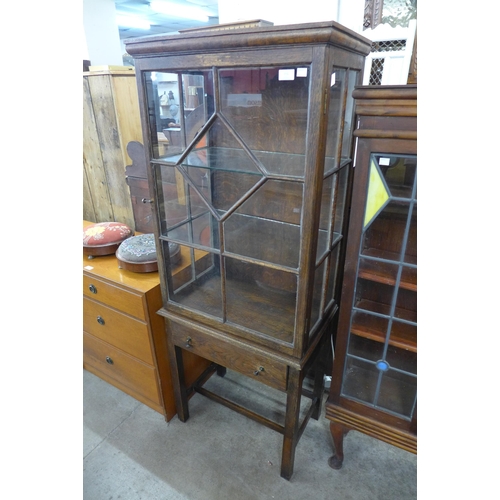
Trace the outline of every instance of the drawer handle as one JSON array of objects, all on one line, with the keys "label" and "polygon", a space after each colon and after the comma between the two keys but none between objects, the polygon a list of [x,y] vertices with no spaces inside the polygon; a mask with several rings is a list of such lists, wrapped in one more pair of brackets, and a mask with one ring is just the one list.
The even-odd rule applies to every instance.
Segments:
[{"label": "drawer handle", "polygon": [[145,203],[150,203],[151,205],[152,201],[151,199],[142,198],[142,203],[147,204]]},{"label": "drawer handle", "polygon": [[191,337],[187,337],[186,342],[186,343],[185,347],[187,348],[191,348],[192,346],[192,342],[191,344],[192,340]]},{"label": "drawer handle", "polygon": [[262,372],[264,371],[264,367],[260,366],[254,373],[255,376],[257,376]]},{"label": "drawer handle", "polygon": [[96,294],[97,292],[97,288],[92,284],[90,284],[89,287],[89,289],[91,293]]},{"label": "drawer handle", "polygon": [[100,325],[104,325],[105,323],[104,319],[100,316],[97,316],[97,321]]},{"label": "drawer handle", "polygon": [[113,362],[112,357],[111,359],[108,355],[106,358],[106,362],[111,365],[113,364]]}]

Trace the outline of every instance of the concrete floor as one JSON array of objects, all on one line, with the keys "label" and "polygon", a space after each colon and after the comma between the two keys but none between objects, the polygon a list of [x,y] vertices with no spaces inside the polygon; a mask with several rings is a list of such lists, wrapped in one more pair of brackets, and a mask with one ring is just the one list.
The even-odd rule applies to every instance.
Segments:
[{"label": "concrete floor", "polygon": [[[297,446],[293,477],[288,481],[280,477],[282,435],[196,393],[190,401],[190,419],[184,424],[175,417],[167,424],[160,414],[84,370],[83,379],[83,500],[90,500],[306,500],[404,500],[417,498],[417,456],[352,430],[344,440],[344,467],[337,472],[326,464],[333,451],[328,421],[323,414],[318,421],[310,420]],[[260,410],[269,409],[268,415],[279,419],[283,407],[282,394],[259,384],[247,385],[247,379],[229,371],[224,379],[214,376],[207,383],[220,392],[220,386],[235,400],[247,400],[248,391],[253,392],[252,399]]]}]

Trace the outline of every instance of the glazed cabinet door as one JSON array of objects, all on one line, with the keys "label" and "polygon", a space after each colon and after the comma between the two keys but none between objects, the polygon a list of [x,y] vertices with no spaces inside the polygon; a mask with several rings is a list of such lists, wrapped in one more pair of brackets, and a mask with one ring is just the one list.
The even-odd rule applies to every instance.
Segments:
[{"label": "glazed cabinet door", "polygon": [[341,396],[387,413],[411,423],[416,406],[417,394],[417,167],[417,155],[404,155],[371,153],[369,159],[366,198],[357,253],[357,265],[349,324],[349,331],[342,377]]},{"label": "glazed cabinet door", "polygon": [[[334,308],[340,249],[349,176],[353,117],[352,89],[361,79],[360,71],[326,66],[323,59],[316,63],[259,65],[260,55],[255,55],[249,67],[230,66],[188,69],[191,59],[185,58],[183,70],[143,71],[142,81],[149,113],[150,161],[155,193],[159,238],[165,260],[166,292],[170,311],[183,315],[194,315],[211,326],[223,325],[239,336],[289,353],[305,350]],[[173,275],[168,258],[168,242],[180,245],[186,271]],[[325,131],[324,159],[319,165],[312,135],[317,140],[320,121]],[[300,292],[300,282],[309,268],[314,269],[313,292]],[[312,74],[324,77],[329,93],[318,92]],[[316,212],[311,211],[313,192],[319,193]],[[168,119],[165,110],[165,95],[169,96]],[[318,228],[315,234],[310,233],[314,224]],[[315,248],[314,254],[303,248]]]}]

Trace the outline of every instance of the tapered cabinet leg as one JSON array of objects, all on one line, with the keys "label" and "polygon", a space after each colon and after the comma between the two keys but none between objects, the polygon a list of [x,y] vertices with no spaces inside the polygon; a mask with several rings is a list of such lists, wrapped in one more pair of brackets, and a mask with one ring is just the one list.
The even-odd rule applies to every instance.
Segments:
[{"label": "tapered cabinet leg", "polygon": [[189,413],[187,395],[184,373],[184,367],[183,363],[182,350],[180,347],[176,346],[169,340],[170,336],[167,334],[167,342],[173,387],[177,413],[179,420],[185,422],[189,417]]},{"label": "tapered cabinet leg", "polygon": [[330,430],[332,437],[335,449],[335,454],[329,458],[328,463],[330,467],[337,470],[341,468],[343,463],[344,456],[343,449],[343,442],[345,434],[349,431],[341,425],[333,422],[330,422]]},{"label": "tapered cabinet leg", "polygon": [[298,439],[299,418],[302,383],[301,371],[295,369],[289,368],[289,380],[288,384],[285,423],[282,454],[281,473],[281,477],[289,480],[293,474],[295,451]]}]

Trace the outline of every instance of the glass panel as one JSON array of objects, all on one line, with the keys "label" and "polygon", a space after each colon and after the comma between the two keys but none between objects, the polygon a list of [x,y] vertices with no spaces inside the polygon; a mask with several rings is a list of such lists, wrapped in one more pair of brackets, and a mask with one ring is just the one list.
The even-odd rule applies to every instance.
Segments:
[{"label": "glass panel", "polygon": [[416,223],[416,158],[385,155],[372,155],[371,161],[364,231],[361,239],[354,304],[351,320],[351,328],[347,352],[345,394],[403,418],[411,419],[416,399],[417,344]]},{"label": "glass panel", "polygon": [[219,71],[221,103],[222,112],[246,144],[261,162],[269,173],[279,175],[304,176],[308,104],[309,94],[310,68],[306,66],[300,67],[267,67],[223,69]]},{"label": "glass panel", "polygon": [[358,277],[369,279],[369,280],[394,286],[396,283],[398,278],[399,266],[393,263],[360,257],[359,264]]},{"label": "glass panel", "polygon": [[404,241],[404,236],[407,223],[410,205],[403,201],[390,201],[375,218],[364,232],[362,243],[362,255],[387,259],[395,261],[399,261]]},{"label": "glass panel", "polygon": [[342,150],[341,154],[342,158],[353,157],[352,148],[352,132],[355,124],[354,105],[354,100],[352,97],[352,93],[358,81],[360,81],[360,72],[350,70],[348,73],[347,83],[348,87],[347,92],[346,108],[344,122],[344,128],[342,138]]},{"label": "glass panel", "polygon": [[407,290],[400,287],[398,291],[396,303],[396,307],[394,313],[394,317],[402,319],[408,321],[417,322],[417,296],[415,291]]},{"label": "glass panel", "polygon": [[337,167],[339,163],[338,158],[340,137],[342,122],[342,113],[344,105],[344,84],[346,76],[346,69],[334,69],[331,75],[330,84],[330,100],[328,116],[328,123],[325,160],[325,175]]},{"label": "glass panel", "polygon": [[321,258],[330,247],[329,236],[331,224],[332,200],[336,186],[337,175],[333,174],[324,179],[323,184],[320,218],[318,236],[318,242],[316,258],[318,262]]},{"label": "glass panel", "polygon": [[366,338],[378,341],[384,343],[386,338],[389,325],[389,319],[381,316],[379,316],[362,311],[357,310],[352,313],[351,333]]},{"label": "glass panel", "polygon": [[[415,364],[416,362],[417,346],[417,334],[416,313],[412,317],[416,320],[413,324],[398,320],[395,317],[392,322],[389,340],[389,345],[398,347],[410,356],[411,353],[415,358]],[[399,368],[416,374],[416,364],[411,368],[405,365]],[[396,367],[400,366],[395,362],[390,363]]]},{"label": "glass panel", "polygon": [[324,277],[325,271],[326,261],[316,268],[314,279],[313,296],[311,314],[310,329],[310,333],[312,333],[316,324],[323,316],[321,308],[321,302],[323,291]]},{"label": "glass panel", "polygon": [[337,233],[338,235],[342,234],[342,228],[344,220],[344,216],[346,201],[347,186],[349,170],[351,168],[350,163],[342,168],[337,174],[337,181],[336,196],[334,204],[334,208],[335,212],[334,217],[334,233]]},{"label": "glass panel", "polygon": [[342,394],[368,403],[373,403],[376,393],[377,384],[379,376],[379,371],[373,363],[366,362],[352,357],[348,355],[346,358],[346,364],[343,382]]},{"label": "glass panel", "polygon": [[[155,166],[157,173],[157,177],[159,188],[159,206],[161,230],[162,235],[167,235],[167,228],[171,228],[189,220],[189,206],[187,185],[183,177],[175,167],[162,166]],[[198,195],[194,204],[198,207],[201,201]]]},{"label": "glass panel", "polygon": [[300,226],[300,217],[302,209],[303,187],[301,183],[282,181],[268,180],[239,207],[224,223],[225,239],[224,237],[225,251],[268,262],[294,268],[298,268],[301,233]]},{"label": "glass panel", "polygon": [[[193,243],[199,245],[219,249],[219,233],[218,222],[211,213],[208,206],[191,184],[185,181],[182,174],[175,167],[162,166],[158,168],[163,199],[160,206],[161,234],[179,242]],[[204,189],[200,180],[197,187],[202,193]],[[174,180],[174,183],[168,182]]]},{"label": "glass panel", "polygon": [[372,312],[386,315],[390,314],[394,294],[394,290],[393,286],[375,282],[370,280],[366,280],[359,277],[356,286],[356,290],[355,307],[368,312]]},{"label": "glass panel", "polygon": [[[404,261],[410,264],[417,265],[417,204],[415,203],[412,208],[410,223],[408,234],[408,239],[405,250]],[[414,269],[414,278],[412,281],[416,284],[416,269]],[[406,272],[410,274],[410,269]]]},{"label": "glass panel", "polygon": [[150,123],[150,130],[152,149],[152,157],[167,160],[171,156],[181,153],[192,141],[214,111],[213,96],[213,76],[211,71],[206,71],[181,72],[145,72],[144,74]]},{"label": "glass panel", "polygon": [[384,352],[384,344],[379,342],[368,339],[351,333],[347,353],[358,358],[363,358],[374,363],[378,360],[383,358]]},{"label": "glass panel", "polygon": [[377,405],[379,407],[410,418],[415,404],[417,389],[417,381],[416,377],[402,373],[390,369],[383,373],[382,377]]},{"label": "glass panel", "polygon": [[365,228],[373,221],[388,202],[390,195],[386,184],[383,178],[383,174],[377,165],[373,157],[370,163],[370,172],[365,212],[364,225]]},{"label": "glass panel", "polygon": [[416,169],[416,159],[412,158],[389,155],[375,155],[374,157],[385,180],[385,182],[389,190],[394,197],[411,199],[413,187],[415,179]]},{"label": "glass panel", "polygon": [[[198,311],[220,318],[222,317],[222,301],[219,257],[212,253],[200,250],[195,250],[189,247],[181,245],[181,261],[179,265],[172,270],[172,289],[169,289],[169,300],[182,305],[188,308]],[[166,248],[167,242],[163,242],[164,248]]]},{"label": "glass panel", "polygon": [[225,258],[226,274],[227,321],[247,328],[285,342],[292,343],[293,339],[297,284],[297,276],[294,274],[250,263],[227,257]]},{"label": "glass panel", "polygon": [[338,298],[334,297],[335,291],[337,284],[337,276],[339,253],[340,249],[340,245],[338,243],[333,250],[330,256],[330,272],[328,282],[326,300],[326,306],[327,308],[334,299],[338,300]]}]

